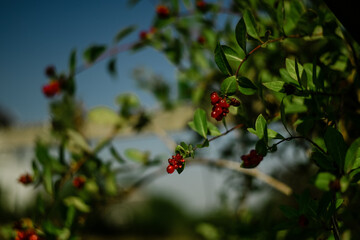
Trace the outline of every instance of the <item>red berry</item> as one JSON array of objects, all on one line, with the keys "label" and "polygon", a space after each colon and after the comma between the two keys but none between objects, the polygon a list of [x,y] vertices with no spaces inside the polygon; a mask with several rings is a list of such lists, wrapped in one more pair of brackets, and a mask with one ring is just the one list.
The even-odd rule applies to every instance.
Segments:
[{"label": "red berry", "polygon": [[183,158],[182,157],[179,153],[177,155],[176,153],[175,160],[179,161]]},{"label": "red berry", "polygon": [[251,150],[249,154],[246,155],[242,155],[241,158],[243,160],[243,164],[242,166],[246,168],[253,168],[257,166],[263,160],[263,156],[257,153],[256,150]]},{"label": "red berry", "polygon": [[199,36],[197,39],[197,42],[202,45],[204,45],[206,41],[204,37],[203,36]]},{"label": "red berry", "polygon": [[19,182],[25,185],[29,184],[33,182],[33,180],[32,176],[27,173],[22,175],[21,175],[18,180]]},{"label": "red berry", "polygon": [[219,100],[220,99],[219,95],[215,92],[212,92],[210,97],[212,105],[216,104]]},{"label": "red berry", "polygon": [[226,101],[226,99],[221,99],[219,102],[220,107],[224,108],[228,108],[230,106]]},{"label": "red berry", "polygon": [[220,107],[217,107],[214,109],[215,113],[216,111],[219,116],[223,111],[224,110]]},{"label": "red berry", "polygon": [[218,115],[216,111],[212,111],[211,113],[211,117],[216,118]]},{"label": "red berry", "polygon": [[146,40],[147,39],[148,33],[145,31],[141,31],[139,35],[140,39],[142,40]]},{"label": "red berry", "polygon": [[48,66],[45,70],[45,75],[48,77],[54,77],[55,75],[55,67],[53,66]]},{"label": "red berry", "polygon": [[230,98],[230,102],[231,100],[230,105],[236,106],[240,106],[240,101],[234,98]]},{"label": "red berry", "polygon": [[52,97],[58,93],[60,92],[60,82],[58,81],[51,81],[53,82],[48,83],[50,84],[44,85],[42,90],[45,96],[48,97]]},{"label": "red berry", "polygon": [[175,167],[171,165],[168,165],[167,169],[166,169],[168,174],[171,174],[175,171]]},{"label": "red berry", "polygon": [[28,236],[28,240],[37,240],[40,238],[35,234],[31,234],[33,235]]},{"label": "red berry", "polygon": [[223,115],[220,115],[215,118],[217,121],[221,121],[223,119]]},{"label": "red berry", "polygon": [[202,0],[196,2],[196,6],[199,11],[205,12],[208,8],[208,6],[206,2]]},{"label": "red berry", "polygon": [[159,5],[158,7],[157,5],[156,11],[159,18],[165,19],[169,17],[170,16],[170,12],[168,8],[169,7],[167,7],[163,5]]},{"label": "red berry", "polygon": [[78,189],[82,189],[84,187],[86,180],[86,178],[82,176],[77,176],[79,177],[75,177],[73,180],[73,186]]}]

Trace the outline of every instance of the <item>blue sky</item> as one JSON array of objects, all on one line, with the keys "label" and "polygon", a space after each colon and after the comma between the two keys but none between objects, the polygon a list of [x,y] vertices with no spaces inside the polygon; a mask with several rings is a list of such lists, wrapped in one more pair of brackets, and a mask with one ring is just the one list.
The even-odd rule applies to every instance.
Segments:
[{"label": "blue sky", "polygon": [[[128,8],[126,0],[118,1],[114,0],[100,1],[96,0],[62,1],[40,1],[0,1],[0,106],[7,108],[15,118],[17,123],[27,123],[40,122],[48,119],[48,101],[41,92],[41,87],[48,82],[43,70],[49,65],[55,65],[58,72],[67,71],[68,59],[73,48],[77,49],[78,55],[78,63],[80,63],[83,50],[93,44],[111,44],[116,33],[121,29],[130,25],[138,25],[137,30],[127,38],[122,43],[137,41],[139,32],[150,28],[156,5],[156,1],[142,1],[133,8]],[[145,106],[152,107],[155,103],[150,95],[138,89],[131,77],[132,70],[138,66],[146,66],[163,75],[170,80],[174,80],[175,68],[169,63],[165,57],[150,49],[133,54],[126,52],[118,55],[117,66],[119,74],[117,79],[113,79],[106,71],[106,61],[98,64],[87,70],[77,75],[78,89],[78,98],[83,101],[86,108],[100,105],[115,106],[114,99],[120,93],[132,91],[138,95]]]}]

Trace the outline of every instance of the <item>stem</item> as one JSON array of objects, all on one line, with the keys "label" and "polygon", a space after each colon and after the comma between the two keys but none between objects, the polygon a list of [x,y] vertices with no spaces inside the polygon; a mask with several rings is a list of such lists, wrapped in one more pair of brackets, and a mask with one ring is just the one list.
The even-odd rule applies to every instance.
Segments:
[{"label": "stem", "polygon": [[268,40],[267,41],[262,43],[258,45],[253,49],[243,58],[238,67],[235,74],[236,79],[238,78],[239,72],[243,64],[252,54],[258,50],[263,46],[269,43],[272,43],[281,41],[288,38],[300,38],[304,36],[297,34],[294,35],[284,36],[274,39]]},{"label": "stem", "polygon": [[338,227],[337,221],[335,216],[334,214],[331,218],[333,227],[333,232],[335,240],[340,240],[340,233]]},{"label": "stem", "polygon": [[222,167],[225,168],[237,171],[256,178],[264,182],[275,189],[284,194],[287,196],[291,195],[293,191],[291,187],[280,181],[262,172],[257,169],[251,169],[241,168],[239,162],[230,161],[226,160],[220,159],[216,161],[211,161],[207,159],[195,159],[189,164],[197,163],[204,164],[210,166]]},{"label": "stem", "polygon": [[290,136],[292,137],[285,138],[278,142],[272,145],[275,146],[276,146],[282,143],[282,142],[289,141],[295,139],[303,139],[309,142],[324,154],[326,155],[327,154],[325,150],[323,149],[317,144],[309,138],[308,137],[300,136]]},{"label": "stem", "polygon": [[[240,128],[244,126],[244,124],[240,123],[242,124],[239,124],[231,128],[232,129],[227,130],[223,133],[208,140],[208,142],[210,142],[217,139],[218,138],[219,138],[226,135],[234,130],[238,128]],[[193,150],[194,151],[198,148],[196,147],[194,147]]]}]

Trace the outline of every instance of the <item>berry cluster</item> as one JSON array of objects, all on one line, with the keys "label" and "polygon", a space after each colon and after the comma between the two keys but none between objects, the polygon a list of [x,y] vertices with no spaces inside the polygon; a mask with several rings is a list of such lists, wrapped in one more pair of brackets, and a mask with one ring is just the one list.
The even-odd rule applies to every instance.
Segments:
[{"label": "berry cluster", "polygon": [[169,18],[170,14],[170,12],[169,8],[163,5],[158,5],[156,9],[157,16],[162,19],[166,19]]},{"label": "berry cluster", "polygon": [[38,235],[36,234],[35,230],[31,229],[26,229],[28,230],[18,230],[16,231],[16,235],[15,240],[38,240],[40,239]]},{"label": "berry cluster", "polygon": [[18,182],[19,182],[25,185],[29,184],[33,182],[33,177],[27,173],[22,175],[21,175],[18,180]]},{"label": "berry cluster", "polygon": [[73,181],[73,186],[78,189],[82,189],[84,187],[86,180],[86,178],[82,176],[78,176],[74,178]]},{"label": "berry cluster", "polygon": [[42,90],[45,96],[48,97],[52,97],[59,93],[61,89],[60,86],[60,82],[56,80],[51,81],[49,84],[43,86]]},{"label": "berry cluster", "polygon": [[207,11],[209,6],[208,5],[205,1],[201,0],[200,0],[196,2],[196,7],[199,11],[204,12],[206,12]]},{"label": "berry cluster", "polygon": [[169,164],[167,168],[167,172],[170,174],[172,174],[176,169],[181,168],[182,168],[185,162],[185,161],[182,156],[178,153],[177,154],[172,156],[173,157],[168,159]]},{"label": "berry cluster", "polygon": [[144,41],[145,40],[150,39],[152,35],[156,32],[156,28],[155,27],[151,27],[149,31],[141,31],[139,35],[140,39]]},{"label": "berry cluster", "polygon": [[221,121],[229,112],[229,107],[231,105],[227,103],[226,98],[223,98],[219,96],[216,92],[212,92],[210,97],[211,99],[211,103],[213,106],[211,114],[211,117],[215,118],[217,121]]},{"label": "berry cluster", "polygon": [[263,156],[259,154],[258,154],[256,150],[251,150],[249,154],[245,155],[242,155],[241,158],[243,161],[242,167],[243,166],[245,168],[253,168],[257,166],[263,160]]},{"label": "berry cluster", "polygon": [[197,38],[197,42],[202,45],[204,45],[206,41],[205,37],[204,36],[200,36]]}]

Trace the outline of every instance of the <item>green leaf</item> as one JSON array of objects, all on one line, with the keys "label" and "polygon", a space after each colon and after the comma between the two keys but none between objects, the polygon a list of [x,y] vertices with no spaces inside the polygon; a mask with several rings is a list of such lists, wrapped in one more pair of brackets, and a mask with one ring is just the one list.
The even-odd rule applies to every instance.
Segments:
[{"label": "green leaf", "polygon": [[91,151],[91,149],[84,137],[78,132],[74,130],[70,129],[67,130],[67,135],[68,139],[67,146],[71,152],[77,153],[82,151],[89,152]]},{"label": "green leaf", "polygon": [[136,30],[136,26],[129,26],[127,27],[126,27],[120,30],[116,35],[114,39],[114,42],[117,43],[125,37],[131,33]]},{"label": "green leaf", "polygon": [[244,51],[245,55],[247,54],[246,45],[246,35],[247,31],[245,23],[243,18],[241,18],[237,24],[235,30],[235,34],[236,40],[242,50]]},{"label": "green leaf", "polygon": [[70,228],[72,225],[74,221],[76,214],[76,208],[73,206],[69,206],[67,210],[67,212],[65,224],[64,224],[66,228]]},{"label": "green leaf", "polygon": [[117,194],[117,190],[115,174],[113,173],[108,173],[105,179],[105,192],[110,196],[115,196]]},{"label": "green leaf", "polygon": [[325,133],[324,138],[325,144],[328,152],[332,158],[338,165],[341,169],[343,169],[345,160],[345,158],[347,147],[342,135],[337,129],[330,127],[328,127]]},{"label": "green leaf", "polygon": [[120,163],[124,163],[125,161],[123,158],[113,146],[110,147],[110,152],[113,157]]},{"label": "green leaf", "polygon": [[284,0],[280,0],[278,4],[278,6],[276,12],[277,22],[283,34],[285,35],[284,30],[284,23],[285,15]]},{"label": "green leaf", "polygon": [[51,195],[53,194],[52,176],[52,170],[50,165],[48,164],[47,163],[44,167],[43,174],[43,179],[44,187],[47,193]]},{"label": "green leaf", "polygon": [[[297,77],[302,75],[303,69],[302,65],[297,63],[296,61],[292,59],[286,58],[286,69],[289,74],[293,79],[298,81],[300,83],[300,76],[299,78]],[[298,71],[298,75],[297,73]]]},{"label": "green leaf", "polygon": [[103,45],[93,45],[86,49],[83,54],[84,60],[89,64],[93,63],[94,62],[103,54],[106,49],[107,48]]},{"label": "green leaf", "polygon": [[235,76],[233,76],[226,78],[221,84],[220,91],[225,95],[232,95],[237,91],[238,87],[237,81]]},{"label": "green leaf", "polygon": [[246,27],[247,33],[252,37],[256,39],[260,40],[256,26],[255,20],[252,14],[249,10],[246,10],[244,14],[243,13],[243,17]]},{"label": "green leaf", "polygon": [[345,173],[349,173],[352,170],[360,167],[360,137],[353,142],[349,148],[346,153],[344,165],[344,169]]},{"label": "green leaf", "polygon": [[268,138],[273,139],[284,139],[284,137],[280,134],[273,130],[268,128],[267,131]]},{"label": "green leaf", "polygon": [[256,150],[258,154],[259,154],[265,157],[267,154],[267,145],[264,139],[261,139],[257,141],[255,147]]},{"label": "green leaf", "polygon": [[219,129],[212,123],[208,121],[207,122],[207,127],[209,131],[211,136],[217,136],[221,135],[221,133]]},{"label": "green leaf", "polygon": [[144,152],[134,148],[129,148],[125,150],[125,156],[131,160],[142,163],[144,163],[148,162],[149,158],[149,152],[146,151]]},{"label": "green leaf", "polygon": [[257,131],[255,129],[251,128],[247,128],[248,131],[253,134],[257,136]]},{"label": "green leaf", "polygon": [[257,88],[253,83],[252,81],[245,77],[240,77],[238,80],[239,86],[238,88],[240,92],[246,95],[252,95],[256,93],[257,92]]},{"label": "green leaf", "polygon": [[218,67],[223,74],[232,76],[232,69],[227,60],[224,52],[220,43],[218,43],[215,49],[215,61]]},{"label": "green leaf", "polygon": [[300,78],[299,70],[299,66],[296,58],[295,60],[295,66],[296,78],[299,83],[300,87],[302,87],[301,76]]},{"label": "green leaf", "polygon": [[76,51],[75,49],[71,52],[69,60],[69,65],[70,75],[74,75],[76,68]]},{"label": "green leaf", "polygon": [[265,87],[276,92],[281,92],[279,91],[283,90],[283,87],[285,83],[284,81],[272,81],[270,82],[266,82],[262,83]]},{"label": "green leaf", "polygon": [[75,196],[69,196],[63,200],[65,205],[68,206],[72,206],[76,208],[78,210],[82,212],[90,212],[91,210],[89,206],[80,198]]},{"label": "green leaf", "polygon": [[333,182],[336,178],[337,177],[332,174],[327,172],[322,172],[318,174],[315,180],[315,186],[321,190],[325,191],[329,191],[330,189],[329,185],[332,180]]},{"label": "green leaf", "polygon": [[331,171],[335,171],[336,169],[333,165],[333,161],[330,160],[333,160],[329,158],[329,157],[318,151],[314,151],[312,154],[310,159],[316,163],[322,170]]},{"label": "green leaf", "polygon": [[290,219],[297,218],[299,216],[298,211],[298,210],[289,206],[285,205],[280,205],[279,207],[280,209],[286,217]]},{"label": "green leaf", "polygon": [[104,106],[105,107],[96,107],[90,110],[87,117],[90,122],[95,124],[104,125],[110,125],[110,126],[114,125],[118,125],[122,123],[120,116],[113,110],[109,108]]},{"label": "green leaf", "polygon": [[232,48],[228,46],[224,45],[222,45],[222,48],[226,57],[230,60],[237,61],[237,62],[241,62],[242,60],[243,59],[239,57],[241,56]]},{"label": "green leaf", "polygon": [[194,125],[196,132],[200,134],[200,135],[206,139],[207,137],[207,123],[206,114],[205,110],[199,108],[195,111],[194,118]]},{"label": "green leaf", "polygon": [[254,89],[252,90],[257,90],[257,88],[251,80],[243,76],[241,76],[240,78],[239,76],[238,82],[240,87],[245,88]]},{"label": "green leaf", "polygon": [[117,75],[116,64],[116,58],[111,59],[108,63],[107,68],[107,69],[111,76],[112,75],[113,77]]},{"label": "green leaf", "polygon": [[202,148],[210,146],[209,145],[209,141],[210,140],[206,139],[205,140],[202,144],[199,144],[195,147],[199,148]]},{"label": "green leaf", "polygon": [[50,156],[46,145],[40,141],[38,140],[37,139],[36,144],[35,151],[36,159],[43,165],[49,164],[50,160]]},{"label": "green leaf", "polygon": [[267,123],[265,119],[262,114],[260,114],[257,119],[255,123],[255,127],[257,134],[257,135],[259,138],[260,139],[264,138],[266,127],[267,129]]}]

